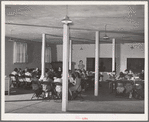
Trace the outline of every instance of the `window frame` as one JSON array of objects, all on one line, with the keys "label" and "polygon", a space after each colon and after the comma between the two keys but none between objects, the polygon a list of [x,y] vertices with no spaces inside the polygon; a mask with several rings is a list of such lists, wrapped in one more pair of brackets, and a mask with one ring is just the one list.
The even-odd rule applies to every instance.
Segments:
[{"label": "window frame", "polygon": [[[13,64],[25,64],[25,63],[28,63],[28,54],[27,55],[28,45],[27,42],[21,42],[21,41],[14,41],[14,43],[13,43]],[[25,48],[24,49],[25,49],[25,55],[22,58],[24,57],[25,61],[22,61],[20,60],[21,55],[19,55],[19,61],[18,61],[18,56],[17,56],[18,54],[17,54],[18,53],[16,48],[16,46],[15,46],[17,43],[22,44],[22,45],[25,44]],[[20,48],[21,49],[20,47],[17,47],[17,48]],[[23,50],[22,51],[23,52]],[[23,49],[23,48],[22,48]],[[19,53],[20,54],[20,53]],[[23,54],[23,53],[22,53]]]},{"label": "window frame", "polygon": [[[51,47],[50,46],[46,46],[45,51],[45,63],[51,63],[52,61],[52,54]],[[48,48],[50,50],[49,55],[48,55],[46,51]],[[49,58],[49,62],[48,59],[46,58]],[[48,57],[48,56],[49,56],[50,57]]]}]

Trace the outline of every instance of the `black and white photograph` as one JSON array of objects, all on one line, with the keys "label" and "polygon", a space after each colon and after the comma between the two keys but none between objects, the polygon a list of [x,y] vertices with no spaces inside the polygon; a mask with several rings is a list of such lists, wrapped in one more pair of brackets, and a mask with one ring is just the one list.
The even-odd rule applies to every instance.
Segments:
[{"label": "black and white photograph", "polygon": [[2,1],[1,4],[1,87],[1,119],[9,121],[94,121],[141,121],[148,120],[148,1],[62,1]]}]

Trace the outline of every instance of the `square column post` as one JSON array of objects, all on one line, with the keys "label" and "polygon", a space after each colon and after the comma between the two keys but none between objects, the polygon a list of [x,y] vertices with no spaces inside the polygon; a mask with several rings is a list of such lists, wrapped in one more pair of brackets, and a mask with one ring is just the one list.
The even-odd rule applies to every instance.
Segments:
[{"label": "square column post", "polygon": [[69,70],[73,69],[72,68],[72,40],[70,40],[69,49]]},{"label": "square column post", "polygon": [[112,71],[115,71],[115,38],[113,38],[112,41]]},{"label": "square column post", "polygon": [[70,17],[66,16],[62,21],[63,25],[63,64],[62,79],[63,77],[62,82],[62,111],[66,112],[67,111],[68,103],[68,60],[69,44],[69,24],[73,22],[68,18]]},{"label": "square column post", "polygon": [[41,81],[44,77],[45,73],[45,51],[46,39],[45,41],[46,35],[44,34],[42,34],[42,51],[41,64],[41,74],[40,79]]},{"label": "square column post", "polygon": [[94,95],[97,96],[98,96],[98,89],[99,75],[99,31],[96,31],[95,37],[96,35],[95,39],[96,37],[95,44],[95,80],[94,91]]}]

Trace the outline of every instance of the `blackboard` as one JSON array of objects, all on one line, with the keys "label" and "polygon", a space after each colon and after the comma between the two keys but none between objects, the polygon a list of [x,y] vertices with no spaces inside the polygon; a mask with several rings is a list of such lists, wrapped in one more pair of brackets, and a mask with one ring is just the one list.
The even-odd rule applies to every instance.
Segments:
[{"label": "blackboard", "polygon": [[130,70],[128,69],[132,70],[133,73],[140,73],[143,69],[144,71],[144,58],[127,58],[127,69]]},{"label": "blackboard", "polygon": [[[99,58],[99,71],[102,72],[112,72],[112,58]],[[87,58],[87,65],[86,63],[87,68],[85,68],[89,71],[95,71],[95,58]]]}]

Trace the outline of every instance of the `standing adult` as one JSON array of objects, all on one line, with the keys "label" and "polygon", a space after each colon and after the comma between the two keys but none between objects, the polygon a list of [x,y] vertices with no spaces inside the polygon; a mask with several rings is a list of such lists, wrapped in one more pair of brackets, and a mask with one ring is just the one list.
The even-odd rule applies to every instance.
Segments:
[{"label": "standing adult", "polygon": [[78,68],[83,71],[84,69],[85,65],[84,65],[82,60],[80,60],[79,63]]}]

